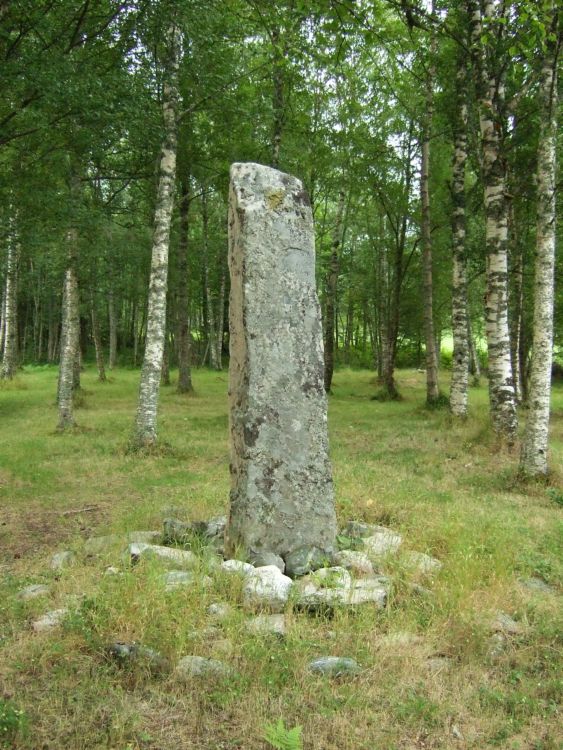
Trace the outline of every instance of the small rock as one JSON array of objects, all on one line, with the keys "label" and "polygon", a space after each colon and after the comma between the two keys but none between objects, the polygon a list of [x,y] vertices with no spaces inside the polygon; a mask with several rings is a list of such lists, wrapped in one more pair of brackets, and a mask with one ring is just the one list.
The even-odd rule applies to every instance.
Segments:
[{"label": "small rock", "polygon": [[372,536],[378,532],[378,530],[384,527],[359,521],[351,521],[342,529],[341,534],[346,537],[358,539]]},{"label": "small rock", "polygon": [[166,518],[163,523],[163,538],[165,543],[184,543],[189,537],[192,530],[190,524],[175,518]]},{"label": "small rock", "polygon": [[19,599],[26,601],[40,597],[49,594],[50,590],[48,586],[41,584],[32,584],[20,590],[17,595]]},{"label": "small rock", "polygon": [[114,642],[107,647],[107,654],[123,664],[128,663],[142,663],[148,667],[151,672],[156,673],[170,672],[170,662],[157,651],[148,647],[135,643]]},{"label": "small rock", "polygon": [[356,576],[374,576],[375,573],[373,565],[366,554],[361,552],[349,550],[342,550],[334,555],[334,560],[335,564],[348,570]]},{"label": "small rock", "polygon": [[338,677],[348,675],[357,675],[361,670],[359,664],[353,659],[344,657],[328,656],[324,656],[316,659],[310,662],[308,666],[309,671],[329,677]]},{"label": "small rock", "polygon": [[397,552],[402,543],[402,536],[399,534],[385,527],[377,527],[377,531],[369,537],[364,537],[363,542],[364,548],[368,556],[377,558]]},{"label": "small rock", "polygon": [[285,574],[293,578],[299,577],[317,569],[325,566],[327,562],[327,553],[316,547],[303,547],[288,554],[285,559]]},{"label": "small rock", "polygon": [[228,619],[233,613],[234,609],[231,605],[227,603],[220,602],[210,604],[207,609],[207,613],[216,620],[220,621]]},{"label": "small rock", "polygon": [[175,673],[178,679],[185,682],[188,682],[195,678],[199,678],[209,676],[222,678],[232,676],[233,672],[231,668],[222,662],[214,659],[210,659],[198,656],[184,656],[178,663],[175,669]]},{"label": "small rock", "polygon": [[127,554],[133,563],[137,562],[142,558],[156,558],[166,563],[172,563],[176,565],[180,565],[185,568],[192,568],[196,566],[198,560],[194,553],[184,550],[162,546],[143,543],[130,543],[127,549]]},{"label": "small rock", "polygon": [[234,573],[242,575],[246,575],[251,572],[255,570],[254,566],[249,563],[239,560],[231,559],[223,562],[220,566],[221,570],[222,570],[228,573]]},{"label": "small rock", "polygon": [[408,585],[411,592],[416,595],[425,598],[429,598],[435,595],[432,590],[425,587],[417,583],[413,583]]},{"label": "small rock", "polygon": [[221,515],[205,521],[194,522],[192,525],[193,532],[208,539],[220,537],[223,538],[227,524],[227,516]]},{"label": "small rock", "polygon": [[464,741],[464,736],[457,724],[453,724],[451,728],[451,733],[454,738],[460,741]]},{"label": "small rock", "polygon": [[286,626],[285,615],[281,614],[274,614],[270,615],[260,615],[255,617],[248,621],[247,626],[247,630],[252,633],[260,635],[269,635],[284,636],[286,631]]},{"label": "small rock", "polygon": [[555,593],[555,588],[546,583],[544,580],[538,577],[531,577],[526,579],[522,579],[520,582],[522,586],[533,591],[549,594]]},{"label": "small rock", "polygon": [[335,566],[328,568],[320,568],[310,575],[309,579],[320,588],[344,588],[349,589],[352,585],[352,578],[350,573],[343,567]]},{"label": "small rock", "polygon": [[272,565],[254,569],[246,575],[243,587],[243,604],[248,608],[266,609],[274,613],[283,611],[288,599],[293,582],[289,577],[281,573],[277,567]]},{"label": "small rock", "polygon": [[523,633],[523,628],[521,624],[517,622],[507,614],[499,611],[491,624],[491,629],[498,632],[511,635],[517,635]]},{"label": "small rock", "polygon": [[403,556],[403,562],[410,568],[416,570],[416,572],[422,575],[430,575],[438,573],[443,566],[442,562],[424,553],[413,551],[408,551]]},{"label": "small rock", "polygon": [[54,554],[51,560],[51,569],[56,570],[61,570],[69,566],[74,562],[75,557],[74,552],[67,550]]},{"label": "small rock", "polygon": [[117,567],[113,566],[109,566],[105,569],[104,574],[106,576],[119,576],[123,575],[122,571],[117,568]]},{"label": "small rock", "polygon": [[176,589],[190,586],[196,581],[195,577],[193,573],[185,571],[172,570],[162,575],[162,579],[166,591],[171,591]]},{"label": "small rock", "polygon": [[389,579],[382,576],[366,579],[358,579],[352,582],[346,587],[327,588],[319,586],[312,575],[300,580],[297,585],[299,593],[297,603],[300,607],[311,610],[327,607],[344,606],[356,606],[364,604],[373,603],[379,608],[383,608],[386,604],[390,583]]},{"label": "small rock", "polygon": [[487,656],[490,661],[495,661],[502,657],[505,651],[507,643],[506,636],[502,633],[495,633],[489,638],[488,643]]},{"label": "small rock", "polygon": [[437,673],[449,668],[452,663],[452,659],[448,657],[442,656],[430,656],[426,661],[426,666],[428,670],[434,673]]},{"label": "small rock", "polygon": [[250,561],[254,567],[262,567],[270,565],[275,565],[283,574],[285,571],[285,562],[280,556],[274,553],[265,551],[255,552],[250,554]]},{"label": "small rock", "polygon": [[51,630],[59,626],[67,615],[69,611],[66,607],[61,609],[53,610],[48,612],[40,618],[34,621],[32,625],[33,630],[38,633]]}]

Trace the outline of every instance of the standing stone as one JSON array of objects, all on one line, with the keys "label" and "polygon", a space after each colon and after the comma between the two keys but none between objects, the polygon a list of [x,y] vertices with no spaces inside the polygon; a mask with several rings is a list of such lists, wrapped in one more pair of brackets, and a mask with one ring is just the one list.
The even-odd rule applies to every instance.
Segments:
[{"label": "standing stone", "polygon": [[231,278],[230,317],[230,360],[231,504],[225,544],[229,555],[242,546],[250,555],[268,551],[286,559],[292,552],[315,550],[328,557],[334,550],[336,531],[333,485],[329,460],[321,317],[315,286],[315,260],[313,222],[309,199],[299,180],[263,165],[238,163],[231,167],[229,210],[229,262]]}]

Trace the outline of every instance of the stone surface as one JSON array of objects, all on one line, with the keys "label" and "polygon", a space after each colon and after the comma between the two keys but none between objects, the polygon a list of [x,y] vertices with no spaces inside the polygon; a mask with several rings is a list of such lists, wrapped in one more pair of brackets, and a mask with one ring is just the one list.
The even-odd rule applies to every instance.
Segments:
[{"label": "stone surface", "polygon": [[451,728],[451,732],[453,737],[457,740],[462,741],[464,741],[464,736],[457,724],[453,724]]},{"label": "stone surface", "polygon": [[50,594],[50,588],[43,584],[32,584],[20,590],[17,595],[19,599],[26,601]]},{"label": "stone surface", "polygon": [[228,619],[234,612],[234,608],[230,604],[223,602],[219,602],[210,604],[207,609],[207,613],[216,620],[220,621]]},{"label": "stone surface", "polygon": [[438,573],[443,566],[442,562],[424,553],[413,551],[408,551],[403,554],[403,561],[406,565],[408,567],[414,570],[421,575],[432,575]]},{"label": "stone surface", "polygon": [[196,566],[198,561],[194,553],[184,550],[162,546],[143,543],[130,543],[127,549],[127,554],[133,563],[137,562],[142,558],[156,558],[168,564],[172,564],[180,566],[184,568],[192,568]]},{"label": "stone surface", "polygon": [[109,551],[121,542],[125,541],[130,542],[153,543],[161,540],[162,534],[158,531],[133,531],[127,533],[122,537],[115,534],[93,537],[87,539],[84,545],[84,551],[86,555],[99,555]]},{"label": "stone surface", "polygon": [[162,579],[166,591],[170,591],[191,586],[196,582],[196,578],[193,573],[186,571],[173,570],[163,574]]},{"label": "stone surface", "polygon": [[243,587],[243,601],[246,608],[268,610],[274,613],[282,612],[286,604],[293,584],[291,579],[283,574],[276,566],[264,566],[254,569],[245,576]]},{"label": "stone surface", "polygon": [[151,673],[162,673],[170,671],[170,662],[157,651],[137,643],[126,643],[118,641],[110,644],[107,648],[108,655],[122,664],[130,664],[137,663],[148,668]]},{"label": "stone surface", "polygon": [[225,572],[230,573],[234,573],[242,575],[246,575],[252,571],[255,570],[254,566],[249,563],[242,561],[234,559],[224,561],[220,566],[220,569]]},{"label": "stone surface", "polygon": [[425,663],[428,670],[434,673],[438,673],[442,671],[446,670],[452,666],[452,659],[445,656],[438,655],[427,658]]},{"label": "stone surface", "polygon": [[350,550],[343,550],[335,554],[334,559],[334,563],[350,571],[354,575],[358,577],[366,576],[369,577],[375,575],[375,571],[372,563],[367,555],[362,552]]},{"label": "stone surface", "polygon": [[69,611],[66,607],[61,609],[53,610],[48,612],[44,615],[33,622],[32,625],[33,630],[38,633],[52,630],[59,626],[67,615]]},{"label": "stone surface", "polygon": [[351,588],[352,584],[352,576],[345,568],[338,566],[322,568],[317,570],[308,577],[318,588]]},{"label": "stone surface", "polygon": [[377,531],[369,536],[363,538],[363,548],[368,556],[378,558],[389,554],[393,554],[397,552],[402,543],[402,536],[399,534],[385,527],[376,527]]},{"label": "stone surface", "polygon": [[227,517],[223,515],[222,516],[218,516],[208,520],[193,522],[191,526],[194,533],[208,539],[212,539],[218,537],[223,538],[227,524]]},{"label": "stone surface", "polygon": [[522,579],[520,582],[522,586],[532,591],[544,593],[551,594],[555,593],[555,588],[546,583],[543,579],[536,577],[531,577],[526,579]]},{"label": "stone surface", "polygon": [[493,620],[491,624],[491,629],[498,632],[510,635],[517,635],[523,633],[523,626],[507,614],[502,612],[498,612]]},{"label": "stone surface", "polygon": [[289,576],[293,578],[299,577],[324,566],[333,557],[317,547],[302,547],[288,554],[285,559],[285,573]]},{"label": "stone surface", "polygon": [[163,524],[163,538],[165,543],[184,543],[191,533],[191,524],[178,519],[169,517],[164,519]]},{"label": "stone surface", "polygon": [[341,531],[341,534],[345,537],[356,539],[359,539],[372,536],[384,527],[360,521],[349,521]]},{"label": "stone surface", "polygon": [[179,660],[174,671],[176,677],[181,681],[188,682],[194,679],[206,677],[227,677],[233,674],[232,669],[221,661],[197,656],[186,656]]},{"label": "stone surface", "polygon": [[271,615],[259,615],[249,620],[247,624],[247,630],[252,633],[260,635],[269,635],[284,636],[286,632],[286,624],[285,615],[281,614],[273,614]]},{"label": "stone surface", "polygon": [[285,571],[285,561],[278,555],[272,552],[262,551],[263,552],[250,553],[250,561],[254,567],[261,567],[270,565],[274,565],[279,568],[283,574]]},{"label": "stone surface", "polygon": [[327,419],[321,318],[315,283],[314,232],[309,198],[298,179],[258,164],[234,164],[231,169],[229,208],[229,263],[231,278],[230,313],[230,356],[229,387],[231,450],[231,506],[225,546],[230,555],[239,545],[247,550],[272,552],[287,560],[287,555],[301,548],[316,547],[329,556],[334,551],[336,528],[332,475],[328,452]]},{"label": "stone surface", "polygon": [[329,677],[338,677],[358,674],[361,670],[359,664],[353,659],[344,657],[328,656],[324,656],[311,661],[308,666],[309,671]]},{"label": "stone surface", "polygon": [[68,550],[66,550],[54,554],[51,560],[51,569],[58,571],[70,566],[75,561],[75,556],[73,552]]},{"label": "stone surface", "polygon": [[104,570],[104,575],[109,576],[120,576],[124,574],[121,570],[114,566],[109,566]]},{"label": "stone surface", "polygon": [[373,604],[380,608],[385,607],[391,582],[384,576],[351,580],[348,585],[330,587],[325,584],[331,580],[329,578],[323,583],[315,580],[316,573],[297,581],[297,606],[311,610],[341,606],[357,606],[365,604]]}]

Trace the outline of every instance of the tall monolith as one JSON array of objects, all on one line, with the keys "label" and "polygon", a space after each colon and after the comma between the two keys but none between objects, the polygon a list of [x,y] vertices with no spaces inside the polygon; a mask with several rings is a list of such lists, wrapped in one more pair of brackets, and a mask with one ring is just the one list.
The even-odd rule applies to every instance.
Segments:
[{"label": "tall monolith", "polygon": [[247,554],[271,552],[285,559],[287,572],[296,573],[322,564],[334,551],[336,528],[332,474],[328,453],[327,408],[325,390],[321,315],[315,287],[314,229],[309,197],[298,179],[268,167],[251,163],[232,164],[229,203],[229,264],[231,279],[230,308],[230,359],[229,382],[231,454],[231,505],[226,537],[226,551],[244,550]]}]

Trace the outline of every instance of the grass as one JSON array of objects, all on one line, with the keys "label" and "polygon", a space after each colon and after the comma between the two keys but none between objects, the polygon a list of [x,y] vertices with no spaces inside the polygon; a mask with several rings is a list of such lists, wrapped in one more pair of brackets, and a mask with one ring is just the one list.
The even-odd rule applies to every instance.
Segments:
[{"label": "grass", "polygon": [[[69,434],[56,434],[55,368],[29,368],[0,393],[0,574],[0,733],[0,746],[28,750],[41,748],[139,750],[262,750],[272,746],[264,738],[271,726],[301,727],[304,750],[414,750],[418,748],[509,748],[515,750],[555,750],[561,748],[561,596],[524,589],[518,580],[536,575],[557,589],[562,580],[561,483],[524,485],[516,481],[517,456],[497,452],[488,426],[486,388],[471,389],[471,417],[463,424],[454,423],[445,410],[424,409],[424,375],[410,370],[399,373],[400,402],[370,401],[375,389],[371,373],[337,370],[330,403],[329,425],[339,520],[359,519],[391,526],[404,535],[404,548],[430,553],[445,564],[434,580],[419,580],[432,594],[414,593],[412,574],[398,557],[387,562],[395,590],[385,611],[338,612],[331,618],[289,611],[286,640],[251,636],[245,629],[245,614],[237,607],[220,627],[205,612],[211,601],[240,600],[240,582],[214,575],[212,585],[165,593],[157,562],[143,562],[132,570],[123,564],[121,544],[101,558],[85,558],[81,549],[87,536],[159,528],[168,514],[196,521],[225,511],[228,495],[227,374],[196,371],[194,396],[178,396],[172,388],[162,388],[159,439],[169,447],[163,453],[141,457],[126,453],[137,398],[138,372],[115,370],[107,384],[96,383],[94,369],[84,372],[82,406],[77,412],[78,429]],[[115,640],[140,642],[174,661],[187,653],[224,659],[237,670],[234,677],[181,684],[172,675],[152,672],[148,664],[120,665],[107,658],[106,645]],[[327,654],[354,657],[364,669],[356,678],[330,681],[306,673],[308,660]],[[489,657],[490,621],[499,609],[513,616],[523,627],[497,659]],[[563,388],[554,389],[551,466],[563,466]],[[71,610],[60,629],[44,634],[33,634],[29,622],[46,611],[66,606]],[[70,548],[78,554],[74,565],[57,573],[49,568],[53,552]],[[47,583],[52,591],[47,597],[22,602],[16,592],[29,583]],[[102,574],[111,563],[124,571],[119,577]],[[442,657],[431,670],[429,657]]]}]

